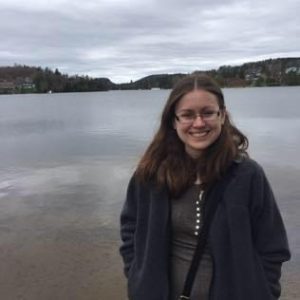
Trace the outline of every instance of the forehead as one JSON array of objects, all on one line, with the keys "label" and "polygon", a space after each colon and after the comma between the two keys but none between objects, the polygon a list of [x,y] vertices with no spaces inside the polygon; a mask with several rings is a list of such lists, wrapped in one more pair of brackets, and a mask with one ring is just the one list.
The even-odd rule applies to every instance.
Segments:
[{"label": "forehead", "polygon": [[219,105],[217,96],[212,93],[209,92],[204,90],[197,89],[190,92],[186,94],[180,99],[176,105],[175,109],[178,111],[180,110],[197,109],[206,108],[204,107],[218,108]]}]

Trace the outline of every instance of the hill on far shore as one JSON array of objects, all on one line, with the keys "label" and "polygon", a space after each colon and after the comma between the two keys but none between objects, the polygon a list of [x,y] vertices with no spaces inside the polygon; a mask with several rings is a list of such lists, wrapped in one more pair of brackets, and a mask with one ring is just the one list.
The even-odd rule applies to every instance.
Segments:
[{"label": "hill on far shore", "polygon": [[[106,78],[93,78],[86,76],[70,76],[62,73],[57,69],[54,71],[48,68],[35,67],[22,65],[16,65],[12,66],[0,67],[0,94],[23,93],[71,92],[102,91],[128,89],[171,89],[177,80],[187,75],[182,73],[174,74],[162,74],[152,75],[145,77],[133,82],[117,84]],[[204,73],[209,75],[215,79],[222,87],[272,86],[285,86],[300,85],[300,58],[278,58],[255,62],[251,62],[236,66],[222,66],[216,69],[206,71],[196,70],[192,73]]]}]

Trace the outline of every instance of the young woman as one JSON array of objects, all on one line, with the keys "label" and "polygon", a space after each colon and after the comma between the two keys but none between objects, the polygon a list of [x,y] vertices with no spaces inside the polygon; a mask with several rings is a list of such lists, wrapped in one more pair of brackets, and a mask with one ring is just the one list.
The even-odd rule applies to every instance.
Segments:
[{"label": "young woman", "polygon": [[[231,123],[224,101],[222,91],[212,79],[203,75],[191,75],[182,79],[175,85],[163,110],[160,127],[138,165],[128,187],[127,196],[121,215],[121,235],[123,242],[120,251],[124,261],[126,276],[128,280],[128,296],[130,300],[164,300],[189,299],[181,296],[188,271],[205,224],[210,224],[208,235],[200,262],[197,267],[190,300],[269,300],[278,299],[280,295],[280,279],[282,263],[290,259],[290,254],[285,229],[270,186],[262,168],[247,156],[248,139]],[[218,201],[213,216],[208,214],[211,204]]]}]

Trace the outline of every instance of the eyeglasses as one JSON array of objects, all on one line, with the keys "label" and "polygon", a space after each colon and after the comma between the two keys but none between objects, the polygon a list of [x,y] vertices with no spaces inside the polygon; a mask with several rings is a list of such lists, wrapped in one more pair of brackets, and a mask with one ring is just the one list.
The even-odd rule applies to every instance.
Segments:
[{"label": "eyeglasses", "polygon": [[178,114],[177,116],[175,113],[175,117],[179,123],[180,122],[182,124],[190,124],[194,122],[198,116],[204,121],[215,121],[220,114],[220,111],[205,111],[197,113],[192,111],[186,111],[188,112],[183,112]]}]

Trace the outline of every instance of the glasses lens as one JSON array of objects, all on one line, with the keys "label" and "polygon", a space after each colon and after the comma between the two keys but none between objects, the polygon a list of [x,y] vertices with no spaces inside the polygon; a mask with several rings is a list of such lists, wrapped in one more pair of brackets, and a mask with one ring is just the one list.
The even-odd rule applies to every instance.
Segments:
[{"label": "glasses lens", "polygon": [[184,113],[177,115],[177,118],[180,123],[185,124],[189,124],[194,122],[197,118],[197,117],[201,117],[202,120],[207,121],[212,121],[216,119],[219,114],[219,111],[204,111],[206,112],[197,113],[193,112],[189,113]]}]

